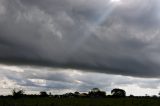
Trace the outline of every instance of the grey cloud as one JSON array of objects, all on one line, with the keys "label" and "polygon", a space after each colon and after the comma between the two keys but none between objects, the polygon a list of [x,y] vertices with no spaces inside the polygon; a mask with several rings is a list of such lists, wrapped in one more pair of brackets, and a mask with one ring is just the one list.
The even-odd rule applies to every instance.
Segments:
[{"label": "grey cloud", "polygon": [[[127,94],[129,94],[130,91],[128,89],[137,89],[132,87],[134,85],[142,89],[154,89],[154,90],[157,90],[157,93],[160,86],[160,84],[159,84],[160,80],[159,79],[135,78],[135,77],[121,76],[121,75],[107,75],[107,74],[100,74],[100,73],[87,73],[79,70],[68,69],[67,73],[66,70],[63,69],[48,68],[46,67],[29,67],[24,66],[19,67],[19,66],[16,66],[17,68],[14,68],[15,70],[9,70],[9,68],[10,66],[7,66],[8,67],[8,69],[5,68],[0,68],[1,71],[0,71],[1,78],[0,78],[0,89],[5,88],[5,89],[10,89],[10,90],[14,88],[23,88],[27,93],[28,91],[37,91],[37,92],[42,90],[51,91],[55,92],[56,90],[59,90],[59,92],[62,92],[63,91],[63,93],[67,92],[68,90],[72,90],[74,92],[74,91],[87,92],[91,89],[95,87],[97,87],[107,92],[108,94],[111,90],[112,89],[116,87],[124,87],[125,90],[126,90]],[[132,92],[136,93],[136,91],[134,90]],[[23,71],[18,71],[18,70],[23,70]],[[131,88],[129,88],[128,86],[131,86]],[[127,88],[125,89],[125,87],[128,87],[128,89]],[[40,70],[44,70],[44,71],[40,71]],[[54,70],[54,71],[50,71],[50,70]],[[50,77],[50,75],[52,75],[52,77]]]},{"label": "grey cloud", "polygon": [[[2,17],[0,20],[0,58],[2,62],[32,64],[47,65],[55,67],[71,68],[82,69],[86,71],[90,71],[133,76],[144,77],[159,77],[160,75],[159,71],[160,59],[156,58],[160,52],[158,47],[160,38],[159,37],[159,26],[160,21],[159,8],[159,0],[150,1],[152,0],[122,0],[122,3],[117,5],[105,0],[90,0],[86,1],[82,0],[75,1],[75,0],[35,0],[16,0],[12,1],[8,0],[0,0],[0,16]],[[48,79],[50,79],[49,75]]]}]

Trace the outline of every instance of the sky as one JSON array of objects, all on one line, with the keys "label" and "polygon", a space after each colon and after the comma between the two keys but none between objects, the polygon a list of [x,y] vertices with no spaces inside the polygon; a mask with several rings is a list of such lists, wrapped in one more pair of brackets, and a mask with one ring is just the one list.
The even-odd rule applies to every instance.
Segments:
[{"label": "sky", "polygon": [[86,92],[95,87],[97,87],[105,91],[106,91],[108,95],[113,88],[123,88],[127,93],[127,95],[133,94],[134,95],[143,95],[147,94],[152,95],[156,95],[159,93],[160,83],[160,46],[160,28],[160,0],[0,0],[0,77],[0,94],[10,94],[11,89],[16,88],[23,88],[28,93],[36,93],[42,90],[50,91],[55,94],[60,93],[79,91],[82,92]]}]

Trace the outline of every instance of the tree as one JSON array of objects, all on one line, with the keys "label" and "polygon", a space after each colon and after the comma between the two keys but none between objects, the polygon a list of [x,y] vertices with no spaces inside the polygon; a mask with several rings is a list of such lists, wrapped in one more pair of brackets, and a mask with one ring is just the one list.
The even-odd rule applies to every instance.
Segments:
[{"label": "tree", "polygon": [[130,94],[129,97],[134,97],[134,95]]},{"label": "tree", "polygon": [[112,90],[111,93],[113,97],[125,97],[126,95],[126,94],[125,90],[116,88]]},{"label": "tree", "polygon": [[74,96],[77,97],[79,97],[80,94],[77,90],[75,93],[74,91]]},{"label": "tree", "polygon": [[47,97],[48,95],[46,91],[41,91],[40,94],[41,97]]},{"label": "tree", "polygon": [[100,91],[100,89],[98,88],[94,88],[87,94],[91,97],[105,97],[106,96],[106,92],[104,91]]},{"label": "tree", "polygon": [[24,90],[22,89],[15,89],[15,87],[12,91],[12,94],[14,98],[19,98],[24,96]]},{"label": "tree", "polygon": [[71,98],[75,97],[75,94],[71,92],[63,94],[63,97],[67,98]]}]

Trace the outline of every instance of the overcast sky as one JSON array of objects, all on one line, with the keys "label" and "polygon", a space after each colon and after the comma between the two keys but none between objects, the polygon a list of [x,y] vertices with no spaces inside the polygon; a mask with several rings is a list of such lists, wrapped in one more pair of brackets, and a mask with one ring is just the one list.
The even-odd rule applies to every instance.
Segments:
[{"label": "overcast sky", "polygon": [[26,89],[27,92],[36,92],[42,90],[51,90],[55,93],[62,92],[66,92],[78,90],[79,91],[85,92],[94,87],[97,87],[108,92],[115,87],[125,89],[128,95],[131,94],[140,95],[151,94],[149,95],[158,94],[160,86],[160,46],[159,48],[160,42],[160,0],[0,0],[0,77],[0,90],[5,92],[1,94],[8,94],[10,89],[15,88],[21,88]]}]

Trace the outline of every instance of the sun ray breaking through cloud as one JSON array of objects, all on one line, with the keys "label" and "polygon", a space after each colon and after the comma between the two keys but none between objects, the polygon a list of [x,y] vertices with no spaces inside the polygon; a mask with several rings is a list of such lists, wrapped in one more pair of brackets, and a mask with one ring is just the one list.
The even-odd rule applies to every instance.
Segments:
[{"label": "sun ray breaking through cloud", "polygon": [[109,17],[116,7],[117,5],[112,2],[121,2],[119,1],[112,0],[108,3],[106,3],[106,5],[102,11],[99,12],[101,13],[97,14],[99,15],[94,17],[96,17],[92,23],[91,22],[92,27],[87,29],[89,30],[85,32],[84,31],[83,35],[80,35],[79,39],[75,42],[74,42],[73,46],[71,46],[68,54],[66,54],[70,56],[69,57],[73,54],[86,42],[87,42],[87,39],[88,41],[91,36],[92,38],[92,35],[96,29],[96,28],[102,24],[103,24],[104,21],[107,21],[108,17]]}]

